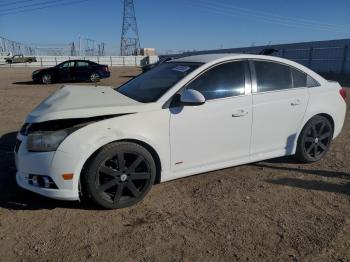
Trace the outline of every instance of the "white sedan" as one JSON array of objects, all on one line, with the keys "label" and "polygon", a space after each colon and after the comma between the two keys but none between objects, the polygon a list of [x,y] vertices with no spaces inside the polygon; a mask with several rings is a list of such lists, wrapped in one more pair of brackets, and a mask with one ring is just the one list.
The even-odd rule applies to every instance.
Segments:
[{"label": "white sedan", "polygon": [[346,112],[345,91],[338,83],[328,81],[309,69],[297,63],[276,57],[241,54],[216,54],[187,57],[166,62],[147,72],[138,76],[120,87],[64,86],[46,99],[29,114],[18,135],[15,150],[17,173],[16,177],[19,186],[45,196],[62,200],[79,200],[83,194],[102,207],[110,209],[130,206],[143,199],[153,184],[210,171],[287,155],[295,155],[301,162],[312,162],[320,160],[326,153],[332,140],[341,132]]}]

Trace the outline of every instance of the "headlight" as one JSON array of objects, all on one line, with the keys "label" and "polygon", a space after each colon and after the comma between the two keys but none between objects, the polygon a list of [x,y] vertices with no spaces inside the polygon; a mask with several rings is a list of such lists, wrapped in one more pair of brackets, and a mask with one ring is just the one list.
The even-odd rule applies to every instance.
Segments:
[{"label": "headlight", "polygon": [[42,152],[55,151],[61,143],[70,133],[68,130],[60,130],[58,131],[54,131],[36,132],[29,135],[28,134],[27,147],[28,151],[35,152]]},{"label": "headlight", "polygon": [[39,73],[41,70],[36,70],[32,73],[32,77],[33,76]]}]

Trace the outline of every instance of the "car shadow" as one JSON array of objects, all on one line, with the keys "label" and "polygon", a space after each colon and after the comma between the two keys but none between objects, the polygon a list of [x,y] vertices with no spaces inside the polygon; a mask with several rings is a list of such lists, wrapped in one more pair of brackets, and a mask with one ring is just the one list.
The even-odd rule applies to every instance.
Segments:
[{"label": "car shadow", "polygon": [[[337,178],[341,179],[350,180],[350,174],[345,172],[333,171],[316,170],[310,169],[305,169],[289,167],[275,166],[269,165],[263,163],[270,163],[267,161],[262,162],[253,164],[251,165],[261,168],[272,169],[282,171],[293,172],[297,172],[312,175],[323,177],[332,178]],[[272,163],[298,163],[297,161],[293,162],[290,159],[290,162],[282,162],[284,158],[278,158],[273,160],[274,162]],[[282,160],[281,162],[277,161]]]},{"label": "car shadow", "polygon": [[[53,200],[36,194],[18,187],[15,178],[16,172],[13,149],[16,141],[16,131],[2,135],[0,138],[0,208],[4,208],[10,210],[30,210],[53,209],[59,208],[76,209],[95,210],[100,208],[85,201],[79,202],[74,202]],[[297,178],[283,178],[266,180],[266,182],[277,185],[285,186],[289,186],[301,188],[308,190],[320,190],[330,192],[341,193],[350,196],[350,174],[345,172],[340,172],[319,170],[303,169],[270,165],[269,163],[298,163],[291,157],[284,157],[253,164],[252,165],[260,168],[273,169],[285,172],[296,172],[325,177],[349,180],[346,184],[341,184],[328,183],[324,181],[310,180],[305,180]]]},{"label": "car shadow", "polygon": [[324,181],[312,180],[308,180],[293,178],[280,178],[282,179],[270,180],[265,180],[268,182],[272,184],[284,186],[295,187],[308,190],[315,190],[328,192],[345,194],[346,195],[350,197],[350,182],[348,182],[344,184],[339,184],[329,183]]},{"label": "car shadow", "polygon": [[122,75],[119,77],[126,78],[131,78],[129,79],[134,78],[138,75]]},{"label": "car shadow", "polygon": [[[274,160],[265,161],[262,163],[256,163],[251,165],[261,168],[277,170],[285,172],[297,172],[305,174],[310,175],[329,178],[336,178],[340,179],[345,180],[337,184],[319,180],[313,180],[297,178],[287,178],[269,179],[265,180],[266,182],[277,185],[293,187],[299,188],[307,190],[314,190],[344,194],[350,197],[350,173],[335,171],[317,170],[296,168],[290,167],[272,166],[264,163],[281,163],[277,161],[285,159],[283,158],[272,159]],[[282,161],[285,163],[298,163],[292,160],[288,157],[286,161]]]},{"label": "car shadow", "polygon": [[77,201],[74,202],[53,200],[20,188],[17,184],[15,179],[16,171],[14,160],[14,154],[13,150],[15,143],[17,134],[16,131],[2,135],[0,138],[0,208],[4,208],[10,210],[30,210],[53,209],[57,208],[80,209],[94,210],[99,208],[91,204],[84,202],[80,203]]},{"label": "car shadow", "polygon": [[[87,80],[85,81],[81,81],[78,80],[74,81],[69,81],[65,82],[63,81],[50,83],[53,84],[71,84],[84,83],[89,84],[87,83],[94,84],[98,84],[102,83],[101,80],[96,82],[92,82]],[[21,82],[14,82],[11,84],[16,85],[39,85],[46,86],[46,85],[41,83],[30,81],[23,81]]]},{"label": "car shadow", "polygon": [[14,82],[11,84],[18,85],[34,85],[39,84],[32,81],[23,81],[21,82]]}]

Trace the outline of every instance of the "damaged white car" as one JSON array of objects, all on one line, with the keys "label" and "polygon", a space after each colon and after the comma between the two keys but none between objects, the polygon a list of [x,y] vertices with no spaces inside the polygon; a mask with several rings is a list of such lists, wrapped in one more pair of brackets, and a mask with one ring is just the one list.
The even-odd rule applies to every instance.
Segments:
[{"label": "damaged white car", "polygon": [[326,153],[332,140],[340,133],[344,122],[346,107],[345,101],[346,91],[337,83],[328,81],[306,67],[291,61],[275,57],[240,54],[218,54],[187,57],[169,61],[135,78],[118,88],[85,86],[64,86],[46,99],[29,114],[18,135],[15,150],[17,173],[16,177],[19,186],[45,196],[62,200],[79,200],[83,194],[102,207],[110,209],[130,206],[143,199],[153,184],[209,171],[286,155],[295,155],[303,162],[319,161]]}]

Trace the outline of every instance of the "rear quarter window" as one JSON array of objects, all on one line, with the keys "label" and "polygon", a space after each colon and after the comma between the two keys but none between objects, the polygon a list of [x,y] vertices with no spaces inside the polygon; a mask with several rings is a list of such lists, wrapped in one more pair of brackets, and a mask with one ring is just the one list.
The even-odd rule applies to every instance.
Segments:
[{"label": "rear quarter window", "polygon": [[294,68],[291,68],[292,72],[293,82],[293,86],[294,88],[303,87],[315,87],[320,85],[319,83],[310,76],[303,72]]}]

